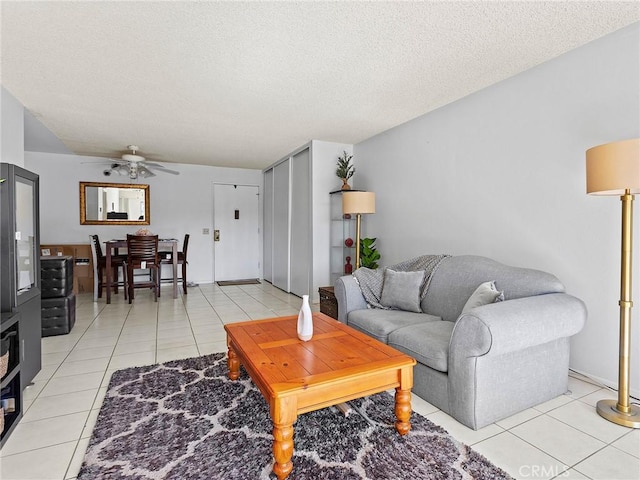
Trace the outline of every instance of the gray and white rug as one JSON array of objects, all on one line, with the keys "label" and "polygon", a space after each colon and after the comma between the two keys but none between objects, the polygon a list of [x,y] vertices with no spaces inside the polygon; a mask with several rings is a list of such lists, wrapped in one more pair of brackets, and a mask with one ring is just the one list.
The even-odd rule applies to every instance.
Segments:
[{"label": "gray and white rug", "polygon": [[[157,365],[120,370],[113,374],[104,403],[99,414],[78,480],[102,479],[117,480],[177,479],[192,480],[236,479],[240,480],[276,478],[272,470],[272,427],[266,403],[243,369],[238,381],[228,381],[225,353],[211,355]],[[399,479],[432,480],[455,479],[510,479],[509,475],[420,415],[413,412],[411,419],[412,430],[403,438],[394,430],[394,398],[386,392],[350,402],[357,410],[346,417],[333,407],[301,415],[294,426],[294,467],[289,479]]]}]

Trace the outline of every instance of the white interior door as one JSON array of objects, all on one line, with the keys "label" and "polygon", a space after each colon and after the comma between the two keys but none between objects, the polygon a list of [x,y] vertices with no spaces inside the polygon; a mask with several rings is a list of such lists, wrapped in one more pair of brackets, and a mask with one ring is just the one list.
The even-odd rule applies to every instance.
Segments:
[{"label": "white interior door", "polygon": [[291,252],[290,277],[290,292],[300,296],[310,294],[311,287],[310,282],[312,262],[311,211],[310,153],[308,148],[291,157],[291,235],[290,248]]},{"label": "white interior door", "polygon": [[273,195],[273,180],[274,174],[272,168],[264,173],[264,185],[263,190],[264,194],[263,201],[263,278],[273,284]]},{"label": "white interior door", "polygon": [[289,292],[290,278],[290,246],[289,244],[290,234],[290,161],[289,158],[274,167],[273,192],[273,228],[272,243],[273,247],[272,256],[273,261],[272,268],[273,285],[285,291]]},{"label": "white interior door", "polygon": [[214,184],[214,281],[250,279],[259,277],[259,195],[258,186]]}]

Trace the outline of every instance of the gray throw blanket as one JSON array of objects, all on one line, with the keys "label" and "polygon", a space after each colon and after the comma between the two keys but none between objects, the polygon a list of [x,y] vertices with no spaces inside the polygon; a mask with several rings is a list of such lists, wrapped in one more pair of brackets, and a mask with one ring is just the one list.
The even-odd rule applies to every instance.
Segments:
[{"label": "gray throw blanket", "polygon": [[451,255],[440,254],[442,255],[426,255],[407,260],[397,264],[374,270],[367,268],[359,268],[353,274],[370,309],[371,308],[390,309],[380,304],[384,280],[384,272],[386,268],[396,271],[417,271],[424,270],[425,274],[423,282],[420,289],[420,300],[422,300],[426,294],[433,274],[443,259]]}]

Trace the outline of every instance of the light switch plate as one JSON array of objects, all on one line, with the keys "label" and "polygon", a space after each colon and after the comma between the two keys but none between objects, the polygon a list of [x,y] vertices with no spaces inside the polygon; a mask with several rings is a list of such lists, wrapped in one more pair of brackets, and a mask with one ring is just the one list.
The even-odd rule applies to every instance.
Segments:
[{"label": "light switch plate", "polygon": [[210,229],[208,228],[203,228],[202,232],[204,236],[205,235],[209,235],[210,233]]}]

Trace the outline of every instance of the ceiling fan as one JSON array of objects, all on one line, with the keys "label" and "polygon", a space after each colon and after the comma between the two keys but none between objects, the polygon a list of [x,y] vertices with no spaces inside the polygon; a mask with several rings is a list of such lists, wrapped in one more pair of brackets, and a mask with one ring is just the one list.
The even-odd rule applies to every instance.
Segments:
[{"label": "ceiling fan", "polygon": [[160,164],[146,161],[145,157],[137,154],[140,149],[137,145],[128,145],[127,149],[131,150],[131,153],[123,154],[121,159],[110,159],[111,163],[110,168],[104,169],[103,174],[108,177],[114,173],[121,175],[127,175],[131,179],[137,179],[139,176],[145,178],[156,176],[154,172],[170,173],[168,174],[179,175],[177,171],[168,169]]}]

